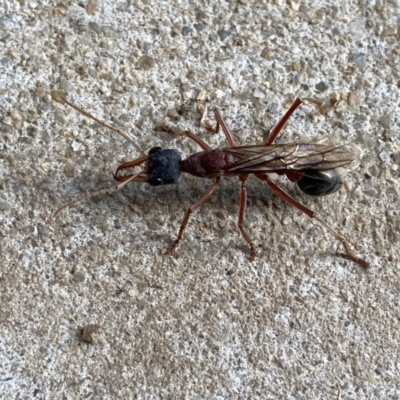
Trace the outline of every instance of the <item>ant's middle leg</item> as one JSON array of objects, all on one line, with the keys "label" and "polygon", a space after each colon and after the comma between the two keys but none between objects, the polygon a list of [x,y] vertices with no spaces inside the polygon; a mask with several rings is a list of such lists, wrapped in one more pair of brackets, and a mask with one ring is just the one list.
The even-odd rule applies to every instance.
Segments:
[{"label": "ant's middle leg", "polygon": [[201,125],[210,132],[214,134],[218,133],[220,128],[222,129],[227,140],[231,147],[235,147],[236,146],[234,138],[231,132],[222,116],[218,108],[214,109],[214,112],[216,123],[215,127],[212,126],[209,121],[204,120],[204,116],[207,108],[205,108],[205,110],[201,119]]},{"label": "ant's middle leg", "polygon": [[162,130],[176,137],[179,136],[185,135],[189,138],[196,142],[203,150],[207,151],[211,150],[211,147],[201,139],[189,130],[179,130],[171,128],[168,124],[163,124],[161,127]]},{"label": "ant's middle leg", "polygon": [[[219,128],[221,127],[230,146],[233,147],[236,145],[233,136],[231,132],[218,109],[214,109],[215,118],[217,122],[215,127],[212,127],[210,123],[204,120],[205,112],[206,114],[207,107],[205,107],[200,123],[203,127],[214,134],[219,132]],[[168,124],[162,124],[161,129],[175,137],[185,135],[197,143],[203,150],[207,151],[211,150],[211,147],[201,139],[190,131],[186,130],[180,130],[171,128]]]},{"label": "ant's middle leg", "polygon": [[166,253],[169,254],[172,252],[181,239],[188,222],[191,214],[202,204],[212,195],[220,182],[221,178],[219,175],[215,180],[215,181],[207,190],[198,201],[189,207],[181,224],[178,234],[177,238],[168,249]]}]

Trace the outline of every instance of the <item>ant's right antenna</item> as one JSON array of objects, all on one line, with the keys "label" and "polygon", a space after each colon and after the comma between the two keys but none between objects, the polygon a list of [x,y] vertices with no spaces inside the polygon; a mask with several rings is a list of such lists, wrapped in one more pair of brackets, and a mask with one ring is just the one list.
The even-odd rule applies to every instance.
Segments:
[{"label": "ant's right antenna", "polygon": [[87,117],[92,119],[100,125],[109,129],[117,133],[129,142],[142,156],[146,156],[146,155],[133,140],[122,131],[98,119],[88,112],[84,110],[67,100],[60,92],[56,91],[52,91],[51,96],[52,94],[52,99],[60,103],[64,103],[68,105]]}]

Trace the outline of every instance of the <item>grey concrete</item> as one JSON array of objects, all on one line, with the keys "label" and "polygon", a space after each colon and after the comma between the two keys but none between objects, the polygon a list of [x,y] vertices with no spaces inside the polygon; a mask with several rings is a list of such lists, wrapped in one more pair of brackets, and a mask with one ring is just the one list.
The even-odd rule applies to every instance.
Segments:
[{"label": "grey concrete", "polygon": [[[399,162],[399,2],[347,1],[336,2],[252,1],[100,1],[98,10],[89,16],[78,1],[1,1],[0,6],[0,186],[0,398],[75,399],[237,399],[400,399],[399,364]],[[323,228],[277,197],[263,183],[249,179],[246,227],[258,250],[258,258],[250,263],[248,249],[236,227],[239,180],[225,178],[216,194],[192,216],[184,237],[172,257],[162,254],[175,238],[186,208],[200,197],[211,182],[186,176],[176,185],[161,187],[133,184],[112,195],[107,194],[80,203],[52,218],[52,212],[69,200],[114,183],[111,173],[119,163],[136,158],[139,154],[118,136],[51,98],[51,90],[63,90],[70,100],[129,134],[145,151],[156,145],[179,149],[185,156],[199,149],[185,137],[174,138],[154,128],[163,122],[194,131],[213,147],[227,145],[222,134],[212,135],[198,125],[202,105],[194,100],[204,90],[211,121],[213,107],[219,106],[239,144],[261,144],[266,131],[276,123],[298,95],[327,99],[336,94],[341,100],[331,112],[322,115],[314,105],[304,104],[293,116],[279,139],[280,143],[327,140],[333,143],[355,142],[364,150],[360,166],[346,176],[346,184],[335,194],[318,200],[304,196],[285,177],[273,177],[285,190],[314,210],[332,227],[348,237],[354,251],[372,264],[368,271],[342,256],[342,246]],[[89,344],[82,339],[80,330],[90,325],[100,325]]]}]

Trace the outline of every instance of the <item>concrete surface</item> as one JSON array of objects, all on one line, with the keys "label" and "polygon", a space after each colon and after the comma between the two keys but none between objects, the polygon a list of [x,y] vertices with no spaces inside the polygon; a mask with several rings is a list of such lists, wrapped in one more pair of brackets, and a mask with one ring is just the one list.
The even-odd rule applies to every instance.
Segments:
[{"label": "concrete surface", "polygon": [[[388,399],[400,399],[399,302],[399,166],[400,6],[398,1],[318,1],[136,1],[98,1],[98,10],[88,14],[82,1],[21,0],[0,2],[0,184],[0,303],[0,398],[15,399]],[[51,90],[63,90],[70,100],[129,134],[146,152],[155,145],[179,149],[185,156],[199,149],[185,137],[176,138],[155,129],[162,121],[196,132],[213,147],[227,145],[222,134],[213,136],[199,126],[197,95],[203,90],[209,107],[207,118],[212,119],[212,107],[219,107],[240,144],[258,144],[298,95],[328,99],[337,93],[341,100],[335,109],[322,116],[314,106],[305,103],[293,116],[278,141],[285,143],[326,139],[334,143],[356,142],[364,152],[360,166],[346,176],[346,183],[339,192],[321,199],[308,198],[284,177],[273,177],[285,190],[316,211],[332,227],[348,237],[354,251],[372,264],[368,271],[340,255],[344,249],[326,230],[274,195],[265,184],[249,179],[246,226],[260,256],[250,263],[248,249],[236,228],[239,186],[238,179],[224,179],[216,194],[192,216],[184,237],[173,256],[162,254],[175,237],[186,208],[197,200],[211,183],[185,175],[178,185],[156,187],[135,183],[112,195],[106,194],[78,204],[53,219],[51,214],[65,202],[113,183],[111,172],[119,163],[136,158],[139,154],[121,138],[68,107],[51,100]]]}]

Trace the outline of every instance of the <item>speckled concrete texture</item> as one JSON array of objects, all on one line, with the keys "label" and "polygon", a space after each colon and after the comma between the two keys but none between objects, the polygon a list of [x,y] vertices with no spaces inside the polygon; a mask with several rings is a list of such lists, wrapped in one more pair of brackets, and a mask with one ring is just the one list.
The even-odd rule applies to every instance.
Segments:
[{"label": "speckled concrete texture", "polygon": [[[400,399],[399,165],[400,5],[398,1],[343,0],[338,2],[269,0],[207,1],[151,0],[97,1],[97,9],[75,0],[0,1],[0,398],[9,399]],[[74,205],[53,218],[51,214],[67,201],[113,184],[112,172],[121,163],[139,156],[126,141],[65,105],[52,101],[52,90],[62,90],[69,99],[101,119],[125,131],[146,153],[153,145],[177,149],[186,156],[200,149],[186,137],[174,137],[156,128],[166,122],[179,129],[191,129],[212,147],[227,146],[223,134],[212,135],[200,126],[201,104],[195,98],[203,92],[211,121],[214,106],[220,109],[239,144],[260,144],[297,96],[340,99],[334,110],[322,115],[314,105],[304,104],[293,115],[279,139],[279,143],[308,142],[356,143],[363,151],[359,167],[346,175],[343,187],[333,195],[316,199],[305,196],[285,177],[270,177],[349,239],[353,250],[372,264],[368,271],[342,256],[343,248],[328,231],[274,195],[264,183],[249,178],[246,226],[259,255],[254,262],[249,262],[249,249],[236,228],[240,182],[237,178],[225,178],[212,198],[193,214],[184,236],[173,255],[163,254],[175,238],[186,209],[200,198],[211,182],[185,175],[177,185],[157,187],[137,183]]]}]

